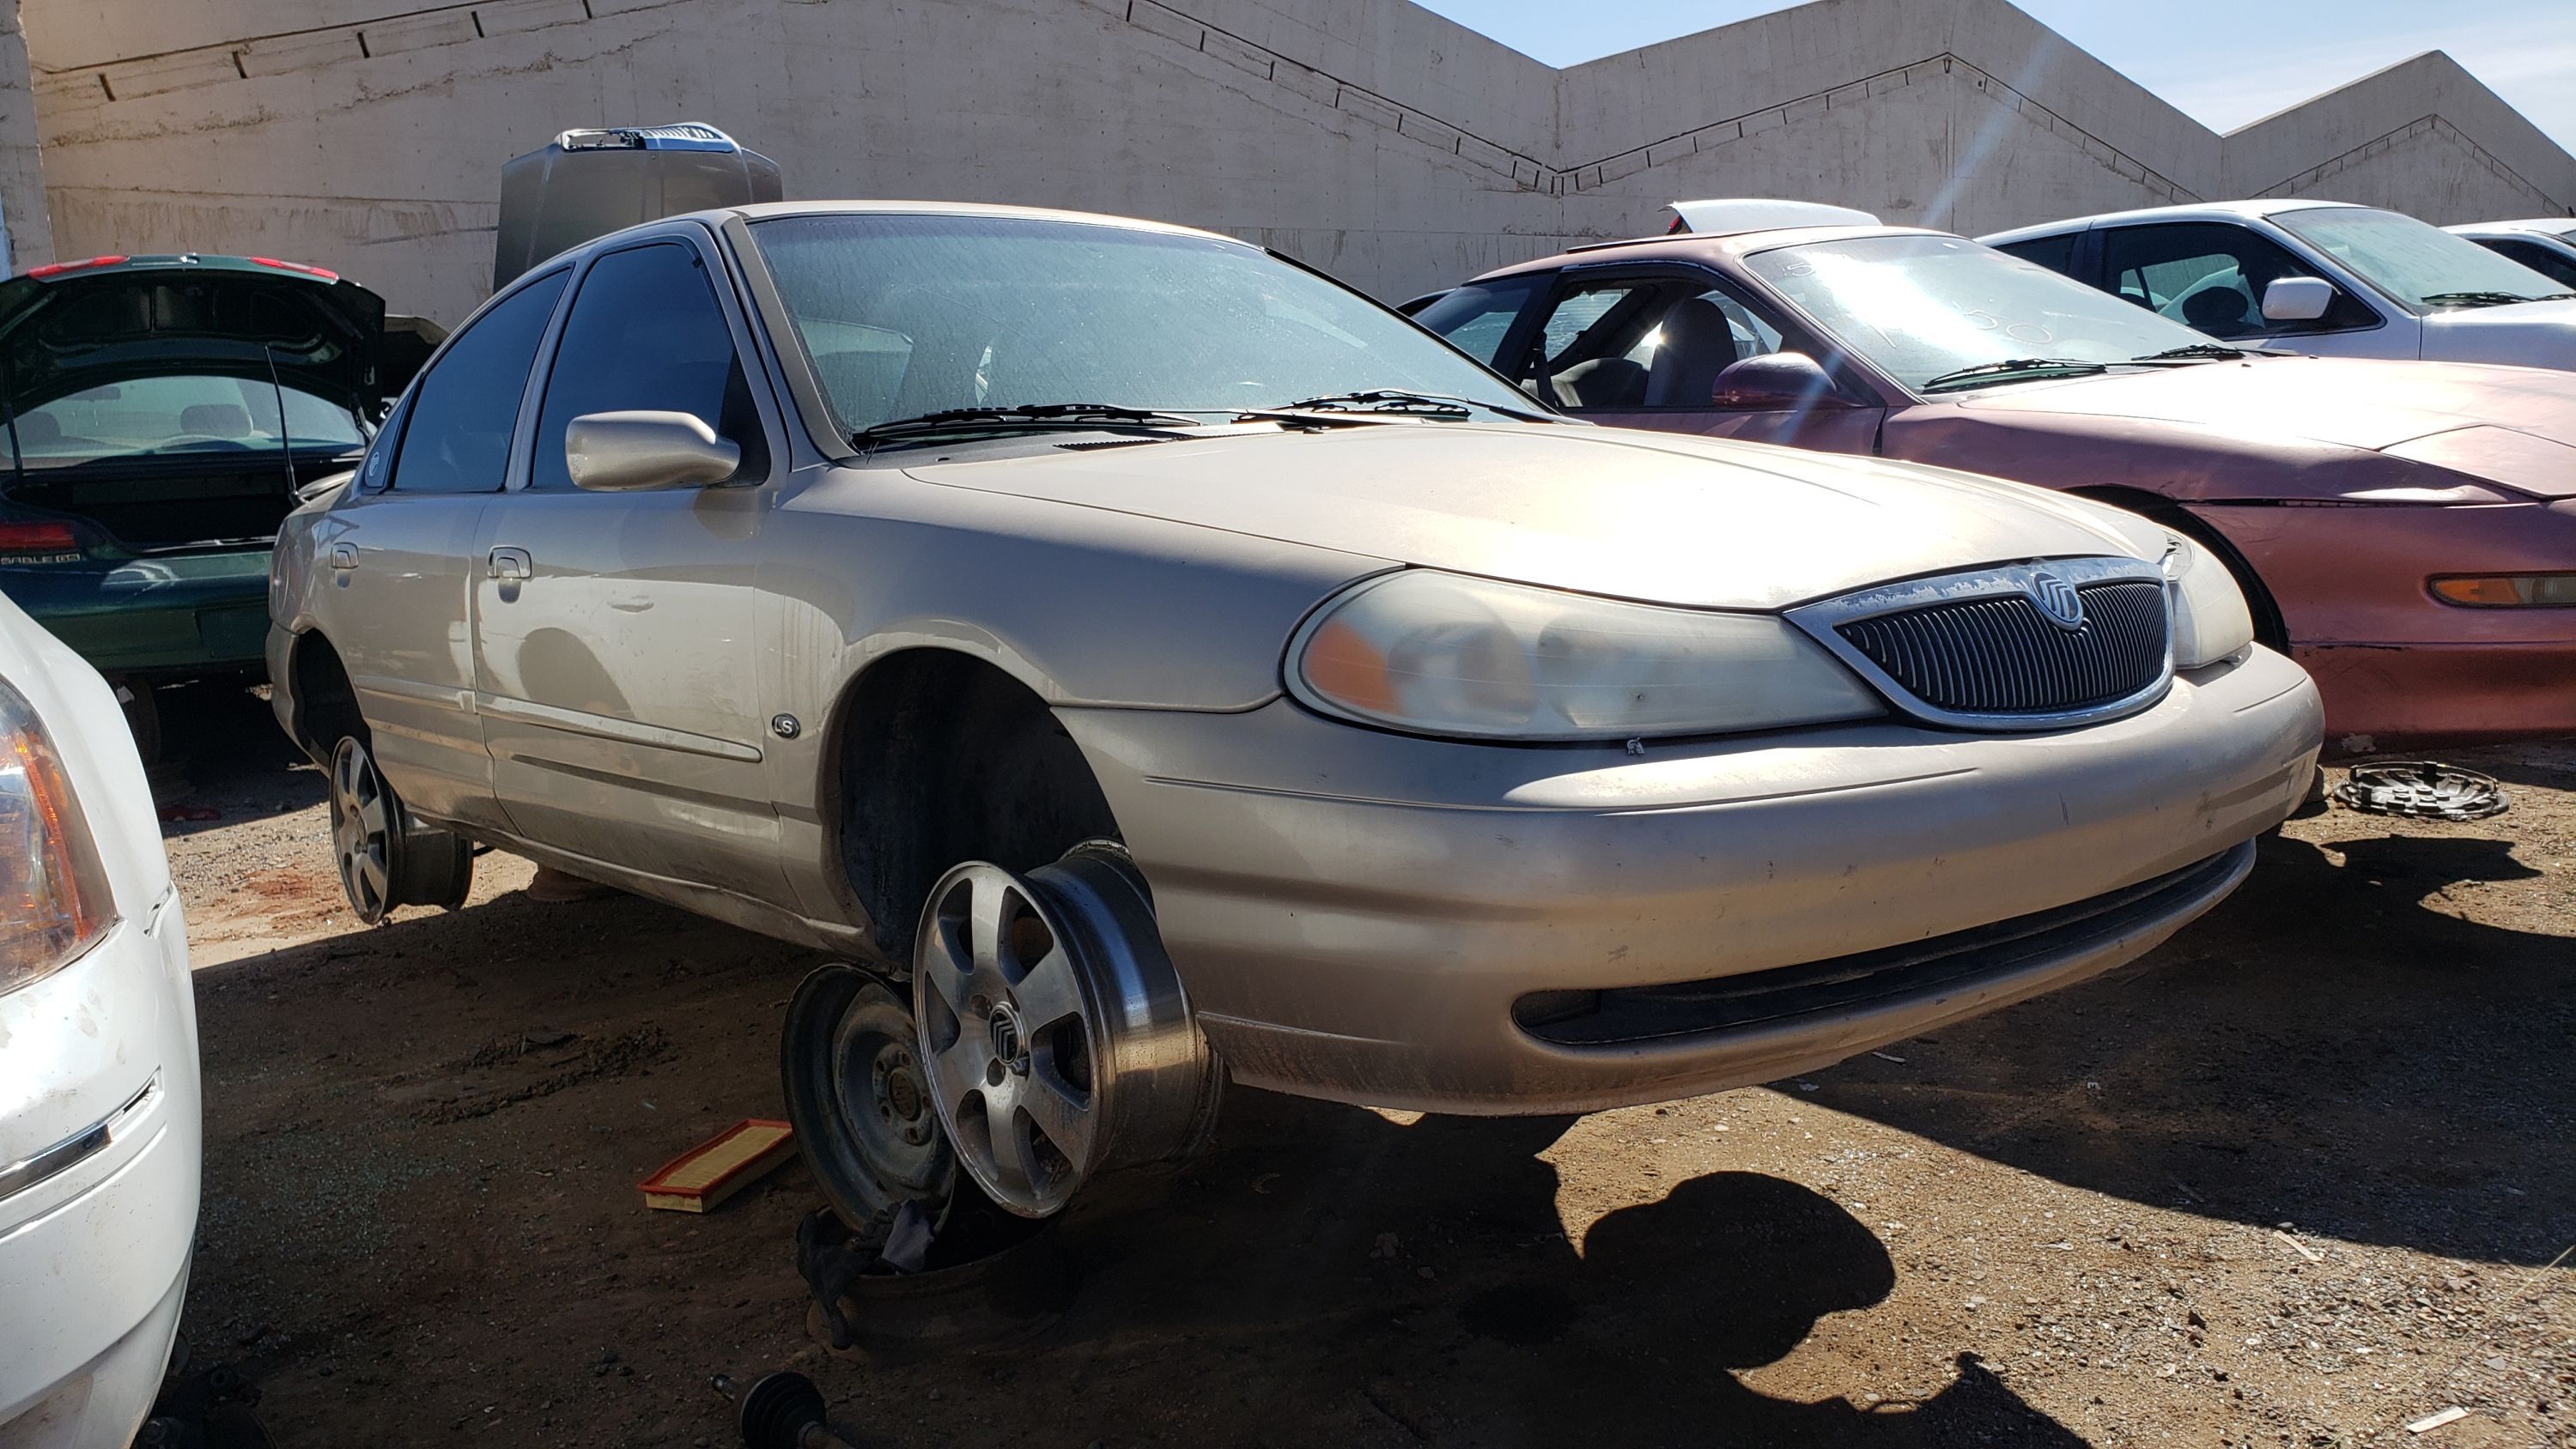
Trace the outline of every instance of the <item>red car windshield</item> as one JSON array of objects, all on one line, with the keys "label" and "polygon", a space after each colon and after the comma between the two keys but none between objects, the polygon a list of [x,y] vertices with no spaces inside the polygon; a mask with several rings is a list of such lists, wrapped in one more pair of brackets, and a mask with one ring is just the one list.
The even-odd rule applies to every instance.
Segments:
[{"label": "red car windshield", "polygon": [[2089,364],[2118,364],[2186,348],[2220,346],[2213,339],[2145,309],[1993,248],[1954,237],[1912,235],[1872,237],[1795,246],[1756,253],[1747,259],[1748,267],[1849,349],[1867,358],[1910,389],[1963,370],[2019,359],[2042,358]]}]

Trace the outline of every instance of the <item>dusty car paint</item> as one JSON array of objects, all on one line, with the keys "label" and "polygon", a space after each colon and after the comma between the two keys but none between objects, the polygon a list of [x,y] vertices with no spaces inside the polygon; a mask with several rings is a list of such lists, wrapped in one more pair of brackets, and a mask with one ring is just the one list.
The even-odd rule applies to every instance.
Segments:
[{"label": "dusty car paint", "polygon": [[[2115,509],[1940,470],[1554,423],[1227,423],[1135,445],[1068,448],[1055,442],[872,451],[837,434],[802,355],[762,343],[792,332],[734,218],[680,218],[585,250],[668,236],[732,278],[727,318],[750,366],[770,472],[743,484],[641,495],[527,491],[537,406],[522,403],[506,493],[414,500],[357,488],[296,513],[281,536],[270,647],[282,722],[313,746],[295,663],[308,645],[343,656],[386,773],[419,815],[482,840],[765,932],[874,957],[901,923],[871,919],[853,887],[840,785],[853,700],[878,666],[931,649],[979,660],[1029,687],[1081,750],[1153,895],[1163,937],[1208,1035],[1241,1079],[1317,1096],[1468,1111],[1554,1111],[1698,1091],[1767,1077],[2059,985],[2138,955],[2221,897],[2243,873],[2246,840],[2287,814],[2312,778],[2320,715],[2304,674],[2260,646],[2174,678],[2149,706],[2103,725],[2014,737],[1886,720],[1734,737],[1477,745],[1356,726],[1282,698],[1283,652],[1303,620],[1344,585],[1394,568],[1432,566],[1689,609],[1769,610],[1893,578],[2075,554],[2154,566],[2172,544],[2165,529]],[[1513,1019],[1530,991],[1624,989],[1739,974],[1894,946],[2081,902],[2177,871],[2188,875],[2143,913],[1986,966],[1976,980],[1746,1032],[1696,1033],[1641,1047],[1550,1046]]]}]

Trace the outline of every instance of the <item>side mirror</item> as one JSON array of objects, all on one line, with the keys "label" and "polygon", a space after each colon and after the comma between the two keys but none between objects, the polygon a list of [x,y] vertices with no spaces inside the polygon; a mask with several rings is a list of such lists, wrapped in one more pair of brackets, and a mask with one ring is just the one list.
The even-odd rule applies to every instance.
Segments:
[{"label": "side mirror", "polygon": [[741,450],[692,414],[672,411],[621,411],[581,415],[568,424],[565,436],[566,468],[574,485],[585,490],[610,492],[647,491],[702,486],[723,482],[740,467]]},{"label": "side mirror", "polygon": [[1731,411],[1785,411],[1852,406],[1836,389],[1830,377],[1814,359],[1800,352],[1784,351],[1743,358],[1720,370],[1713,382],[1711,402],[1716,409]]},{"label": "side mirror", "polygon": [[2312,277],[2282,277],[2269,282],[2259,303],[2265,320],[2277,322],[2310,321],[2321,318],[2331,305],[2335,294],[2333,285],[2324,279]]}]

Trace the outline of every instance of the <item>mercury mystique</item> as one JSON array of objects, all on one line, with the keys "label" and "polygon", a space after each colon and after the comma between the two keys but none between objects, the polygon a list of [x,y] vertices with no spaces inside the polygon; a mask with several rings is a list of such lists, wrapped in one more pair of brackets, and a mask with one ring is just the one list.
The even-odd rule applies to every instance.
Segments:
[{"label": "mercury mystique", "polygon": [[1176,227],[1072,214],[917,204],[775,204],[672,219],[597,240],[511,284],[454,334],[400,402],[349,484],[292,515],[278,545],[269,651],[282,723],[329,772],[341,875],[360,915],[463,898],[472,841],[859,961],[871,975],[785,1071],[824,1105],[799,1135],[842,1212],[864,1222],[967,1176],[1010,1210],[1043,1217],[1107,1168],[1180,1154],[1203,1137],[1222,1081],[1383,1106],[1480,1113],[1562,1112],[1665,1099],[1778,1078],[2069,983],[2140,955],[2227,894],[2312,780],[2322,718],[2306,675],[2259,644],[2228,570],[2182,535],[2105,505],[1939,469],[1564,421],[1390,310],[1252,245]]}]

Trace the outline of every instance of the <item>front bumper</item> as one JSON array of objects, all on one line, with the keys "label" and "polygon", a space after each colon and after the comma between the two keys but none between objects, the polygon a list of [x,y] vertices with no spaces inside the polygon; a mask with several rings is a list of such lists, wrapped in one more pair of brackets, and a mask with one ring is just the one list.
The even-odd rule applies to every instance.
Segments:
[{"label": "front bumper", "polygon": [[258,666],[267,628],[268,549],[255,548],[115,561],[35,567],[0,567],[0,590],[103,673],[176,676]]},{"label": "front bumper", "polygon": [[0,1169],[72,1147],[31,1179],[13,1178],[0,1198],[0,1415],[0,1449],[87,1449],[128,1444],[159,1390],[184,1296],[199,1203],[202,1133],[195,1023],[181,914],[173,892],[143,921],[123,920],[80,961],[0,999],[0,1030],[9,1069],[0,1075]]},{"label": "front bumper", "polygon": [[[1366,1104],[1458,1112],[1548,1113],[1667,1099],[1773,1079],[2050,989],[2141,955],[2232,889],[2243,865],[2220,859],[2292,811],[2314,775],[2322,712],[2304,672],[2260,648],[2239,663],[2185,675],[2154,708],[2113,723],[2040,736],[1971,735],[1882,722],[1721,741],[1650,745],[1640,758],[1615,748],[1482,746],[1398,736],[1334,723],[1282,702],[1240,715],[1064,710],[1153,889],[1162,933],[1208,1037],[1245,1083]],[[1985,971],[1785,1018],[1599,1042],[1556,1040],[1513,1019],[1572,994],[1703,982],[1849,958],[2053,911],[2206,864],[2198,885]]]}]

